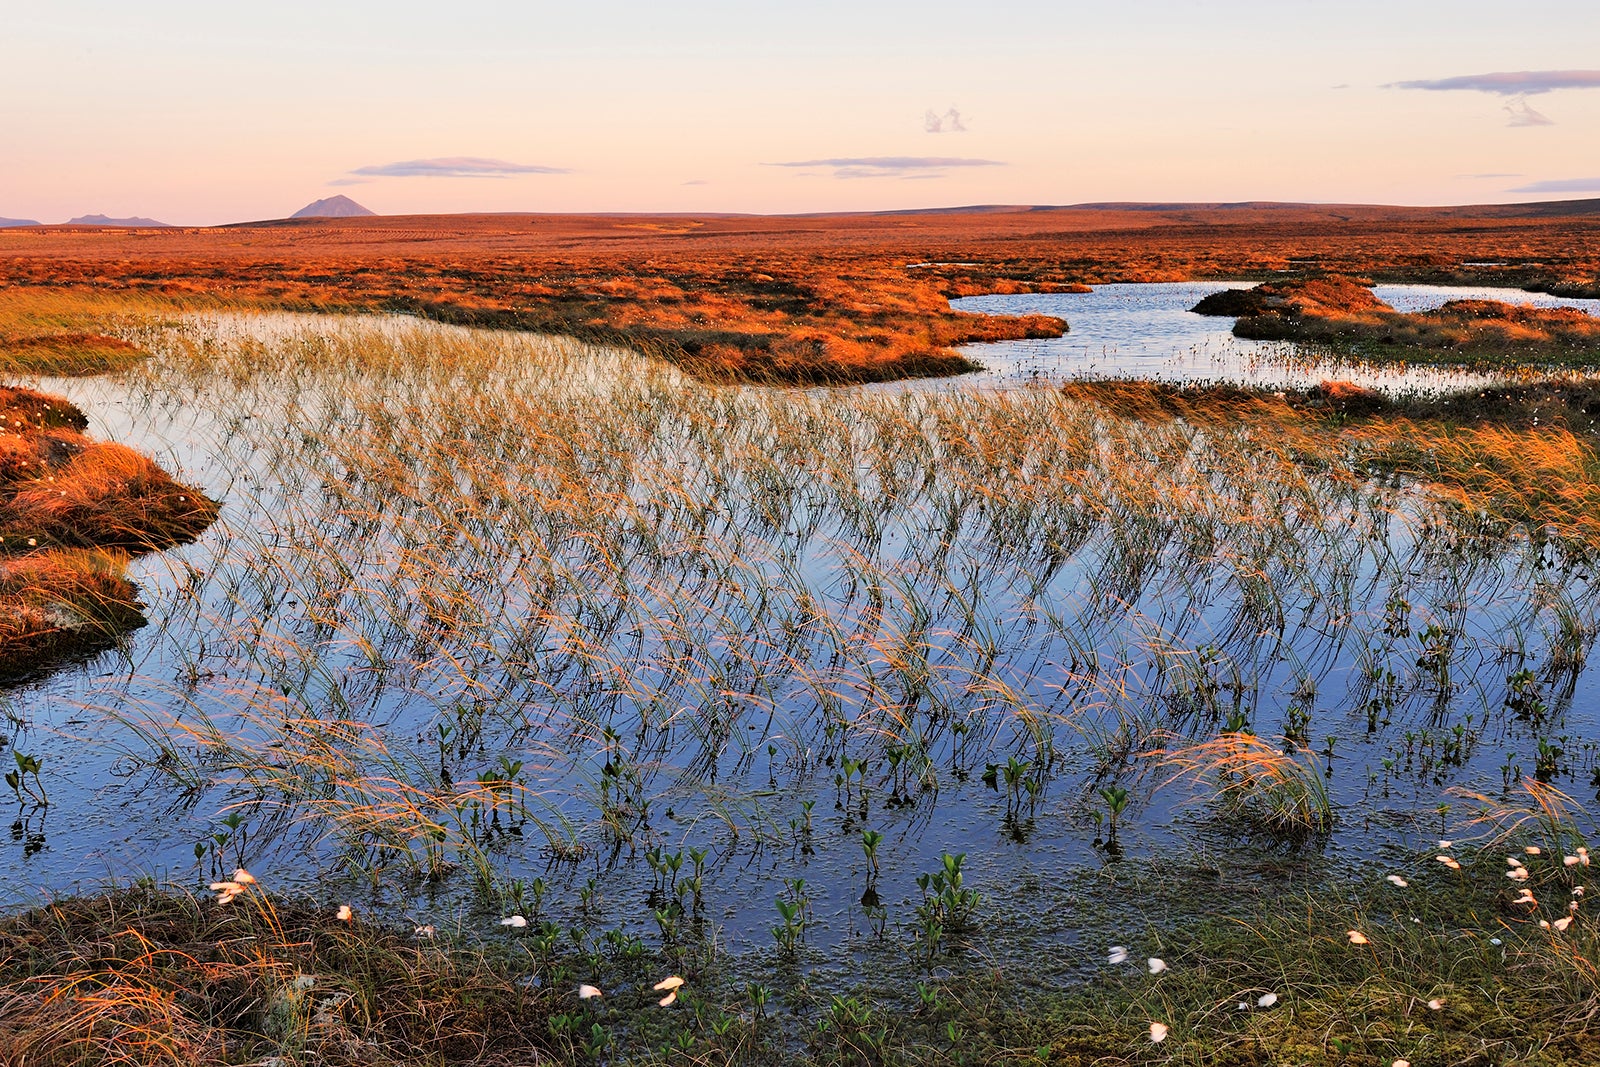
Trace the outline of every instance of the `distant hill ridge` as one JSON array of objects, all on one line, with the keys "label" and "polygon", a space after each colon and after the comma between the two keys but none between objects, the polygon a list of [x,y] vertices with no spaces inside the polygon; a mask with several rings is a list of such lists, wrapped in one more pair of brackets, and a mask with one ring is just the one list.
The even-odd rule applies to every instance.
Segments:
[{"label": "distant hill ridge", "polygon": [[376,216],[374,212],[344,195],[336,195],[331,197],[320,199],[295,212],[290,218],[346,218]]},{"label": "distant hill ridge", "polygon": [[0,228],[28,227],[41,225],[37,220],[16,219],[0,217]]},{"label": "distant hill ridge", "polygon": [[154,227],[167,228],[169,224],[148,218],[138,217],[116,218],[109,217],[103,214],[94,214],[76,217],[69,220],[67,225],[138,227]]}]

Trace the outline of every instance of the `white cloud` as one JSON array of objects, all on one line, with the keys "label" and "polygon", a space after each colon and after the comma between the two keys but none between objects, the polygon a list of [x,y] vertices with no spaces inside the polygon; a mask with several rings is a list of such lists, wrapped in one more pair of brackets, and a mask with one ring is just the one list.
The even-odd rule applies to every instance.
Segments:
[{"label": "white cloud", "polygon": [[925,112],[924,125],[925,132],[932,134],[966,132],[967,128],[964,124],[959,111],[953,105],[942,115],[935,113],[931,108]]}]

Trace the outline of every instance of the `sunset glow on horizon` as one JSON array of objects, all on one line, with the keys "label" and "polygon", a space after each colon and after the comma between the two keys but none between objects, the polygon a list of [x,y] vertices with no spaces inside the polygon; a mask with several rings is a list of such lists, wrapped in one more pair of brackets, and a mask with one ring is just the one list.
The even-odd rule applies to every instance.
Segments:
[{"label": "sunset glow on horizon", "polygon": [[1477,2],[1211,5],[1173,0],[1125,5],[1015,3],[985,10],[949,3],[817,3],[794,8],[727,2],[505,6],[291,2],[248,9],[159,0],[137,7],[73,0],[8,15],[9,60],[0,77],[10,107],[0,119],[7,158],[0,180],[0,217],[55,223],[90,212],[202,225],[285,216],[316,199],[343,193],[379,213],[656,211],[789,213],[991,204],[1259,200],[1411,204],[1466,204],[1600,196],[1600,21],[1585,2],[1534,3],[1517,9]]}]

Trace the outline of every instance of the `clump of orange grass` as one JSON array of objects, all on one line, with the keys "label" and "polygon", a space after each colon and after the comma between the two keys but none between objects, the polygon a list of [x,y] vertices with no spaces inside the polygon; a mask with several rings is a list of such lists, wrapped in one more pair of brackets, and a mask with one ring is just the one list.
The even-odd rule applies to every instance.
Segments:
[{"label": "clump of orange grass", "polygon": [[11,560],[0,560],[0,675],[12,673],[61,654],[85,651],[109,645],[117,634],[143,624],[135,587],[123,575],[126,556],[94,550],[66,550],[38,553]]},{"label": "clump of orange grass", "polygon": [[92,441],[79,432],[88,422],[83,413],[64,399],[25,389],[0,387],[0,676],[24,672],[54,658],[103,647],[119,632],[143,623],[134,587],[122,575],[127,556],[190,541],[214,521],[220,506],[196,490],[177,482],[150,459],[120,444]]},{"label": "clump of orange grass", "polygon": [[330,1065],[544,1062],[552,1054],[547,1020],[555,994],[518,982],[511,972],[476,952],[463,952],[341,917],[336,909],[272,899],[242,870],[227,903],[145,885],[59,901],[0,921],[0,1062],[38,1067],[260,1063],[267,1055]]},{"label": "clump of orange grass", "polygon": [[1161,766],[1177,769],[1163,786],[1185,780],[1204,791],[1225,817],[1241,823],[1247,830],[1290,838],[1310,837],[1330,832],[1334,822],[1334,808],[1321,774],[1306,752],[1287,750],[1247,731],[1225,731],[1213,739],[1151,752]]},{"label": "clump of orange grass", "polygon": [[89,375],[109,372],[146,358],[150,354],[130,342],[104,334],[81,332],[63,332],[0,339],[0,371],[54,375]]}]

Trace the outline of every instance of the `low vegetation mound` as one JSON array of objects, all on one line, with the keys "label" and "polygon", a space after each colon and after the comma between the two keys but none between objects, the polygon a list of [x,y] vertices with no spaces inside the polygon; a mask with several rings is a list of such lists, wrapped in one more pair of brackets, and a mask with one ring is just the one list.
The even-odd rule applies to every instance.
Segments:
[{"label": "low vegetation mound", "polygon": [[1200,314],[1247,317],[1267,315],[1297,317],[1306,316],[1329,317],[1389,311],[1394,309],[1374,296],[1367,281],[1334,276],[1262,284],[1247,290],[1225,290],[1206,296],[1190,310]]},{"label": "low vegetation mound", "polygon": [[81,433],[88,419],[65,399],[24,389],[0,387],[0,677],[19,675],[56,659],[104,647],[119,633],[143,623],[134,586],[121,575],[128,557],[191,540],[215,520],[220,506],[200,492],[179,483],[148,458],[120,444],[93,441]]},{"label": "low vegetation mound", "polygon": [[1340,276],[1261,284],[1250,290],[1227,290],[1206,297],[1191,310],[1203,314],[1239,316],[1233,331],[1239,337],[1312,343],[1366,359],[1446,363],[1485,367],[1537,365],[1592,366],[1600,362],[1600,320],[1576,308],[1544,308],[1485,300],[1455,300],[1428,311],[1403,314],[1377,298],[1363,282]]},{"label": "low vegetation mound", "polygon": [[0,371],[52,375],[83,375],[109,372],[148,357],[148,353],[131,343],[111,336],[87,333],[56,333],[0,339]]},{"label": "low vegetation mound", "polygon": [[61,901],[0,922],[0,1062],[56,1067],[102,1064],[176,1065],[261,1063],[262,1053],[303,1053],[316,1063],[332,1065],[548,1062],[550,1047],[548,992],[519,984],[480,954],[434,950],[391,932],[339,921],[332,911],[287,904],[250,908],[132,887],[95,897]]}]

